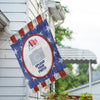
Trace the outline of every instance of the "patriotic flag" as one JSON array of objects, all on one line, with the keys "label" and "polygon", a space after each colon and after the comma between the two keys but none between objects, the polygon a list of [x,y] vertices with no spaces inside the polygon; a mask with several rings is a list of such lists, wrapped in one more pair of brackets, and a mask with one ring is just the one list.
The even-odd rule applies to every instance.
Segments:
[{"label": "patriotic flag", "polygon": [[35,92],[39,91],[41,88],[46,86],[58,79],[68,74],[69,72],[64,63],[63,60],[60,55],[55,44],[51,31],[46,19],[45,20],[43,14],[42,14],[38,16],[37,16],[34,20],[30,22],[18,31],[20,37],[18,38],[14,35],[13,34],[10,38],[12,42],[11,47],[13,50],[19,63],[25,78],[26,79],[28,83],[30,88],[33,89],[34,89]]}]

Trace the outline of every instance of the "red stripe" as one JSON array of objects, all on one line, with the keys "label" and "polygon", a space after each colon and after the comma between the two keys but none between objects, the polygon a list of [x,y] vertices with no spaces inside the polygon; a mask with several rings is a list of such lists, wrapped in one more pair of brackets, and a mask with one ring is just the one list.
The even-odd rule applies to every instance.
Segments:
[{"label": "red stripe", "polygon": [[47,85],[45,81],[41,83],[42,87],[48,86]]},{"label": "red stripe", "polygon": [[54,82],[56,80],[54,76],[51,76],[50,79],[51,82]]},{"label": "red stripe", "polygon": [[38,92],[39,90],[39,89],[36,85],[34,88],[35,92]]},{"label": "red stripe", "polygon": [[43,21],[41,15],[39,15],[36,17],[38,24],[39,24]]},{"label": "red stripe", "polygon": [[63,70],[59,72],[60,76],[62,77],[66,75],[66,72]]},{"label": "red stripe", "polygon": [[25,33],[22,27],[19,31],[18,31],[20,36],[23,37],[21,36],[25,35]]},{"label": "red stripe", "polygon": [[27,25],[29,29],[30,30],[34,28],[32,22],[32,21],[27,24]]},{"label": "red stripe", "polygon": [[13,44],[14,43],[17,41],[17,40],[15,36],[16,35],[12,35],[10,38]]}]

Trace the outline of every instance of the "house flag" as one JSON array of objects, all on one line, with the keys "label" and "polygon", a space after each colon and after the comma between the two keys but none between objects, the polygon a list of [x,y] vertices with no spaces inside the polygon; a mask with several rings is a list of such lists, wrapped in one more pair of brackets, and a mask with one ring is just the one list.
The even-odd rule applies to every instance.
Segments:
[{"label": "house flag", "polygon": [[19,38],[14,35],[13,34],[10,38],[12,42],[11,47],[15,54],[21,68],[25,78],[27,80],[28,84],[31,89],[34,89],[35,92],[39,91],[41,87],[44,87],[48,85],[58,79],[68,74],[69,72],[62,59],[58,51],[53,38],[51,31],[46,19],[45,19],[43,14],[39,15],[34,19],[34,20],[30,22],[18,31],[20,37]]}]

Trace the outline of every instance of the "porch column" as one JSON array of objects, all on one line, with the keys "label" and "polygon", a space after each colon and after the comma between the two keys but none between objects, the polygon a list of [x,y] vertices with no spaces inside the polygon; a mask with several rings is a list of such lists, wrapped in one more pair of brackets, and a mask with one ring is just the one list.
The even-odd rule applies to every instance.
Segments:
[{"label": "porch column", "polygon": [[91,61],[89,61],[89,93],[92,93],[92,78],[91,65]]}]

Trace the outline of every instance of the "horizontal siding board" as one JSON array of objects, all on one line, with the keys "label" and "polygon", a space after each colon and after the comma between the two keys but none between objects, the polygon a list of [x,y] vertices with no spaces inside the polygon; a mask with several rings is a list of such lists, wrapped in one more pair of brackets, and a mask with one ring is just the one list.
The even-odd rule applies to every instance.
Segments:
[{"label": "horizontal siding board", "polygon": [[3,87],[6,86],[4,87],[12,86],[10,87],[15,86],[15,87],[18,86],[16,87],[21,86],[25,86],[25,79],[23,78],[0,78],[0,87],[3,86]]},{"label": "horizontal siding board", "polygon": [[18,67],[19,69],[19,64],[17,60],[18,59],[0,59],[0,68],[4,67],[2,68],[6,67],[7,68],[11,67],[10,68]]},{"label": "horizontal siding board", "polygon": [[4,13],[10,21],[26,21],[26,14],[24,13]]},{"label": "horizontal siding board", "polygon": [[9,28],[10,26],[10,30],[18,30],[25,26],[25,22],[11,22]]},{"label": "horizontal siding board", "polygon": [[0,69],[0,77],[3,77],[1,78],[6,77],[23,77],[23,73],[21,69]]},{"label": "horizontal siding board", "polygon": [[[3,40],[4,40],[4,43],[6,41],[9,36],[10,38],[10,34],[9,33],[7,34],[6,32],[2,32],[1,34],[0,32],[0,41]],[[1,45],[1,44],[0,43],[0,45]]]},{"label": "horizontal siding board", "polygon": [[13,50],[0,50],[0,58],[16,58],[14,53]]},{"label": "horizontal siding board", "polygon": [[0,3],[13,3],[11,2],[17,3],[21,3],[27,1],[25,0],[0,0]]},{"label": "horizontal siding board", "polygon": [[17,96],[13,97],[11,95],[10,97],[8,96],[4,97],[6,96],[2,97],[0,97],[0,100],[26,100],[26,97],[20,96],[21,97]]},{"label": "horizontal siding board", "polygon": [[0,87],[0,95],[25,95],[26,89],[25,87]]},{"label": "horizontal siding board", "polygon": [[[1,49],[11,49],[10,45],[8,41],[5,41],[6,38],[6,40],[10,37],[2,37],[2,39],[0,41],[0,46],[3,48],[0,48]],[[5,44],[6,44],[6,45],[5,46]]]},{"label": "horizontal siding board", "polygon": [[6,12],[25,12],[26,8],[26,5],[24,4],[1,4],[0,2],[0,7],[1,11]]}]

